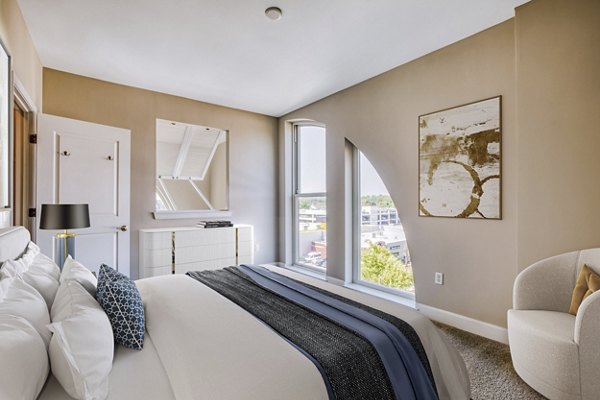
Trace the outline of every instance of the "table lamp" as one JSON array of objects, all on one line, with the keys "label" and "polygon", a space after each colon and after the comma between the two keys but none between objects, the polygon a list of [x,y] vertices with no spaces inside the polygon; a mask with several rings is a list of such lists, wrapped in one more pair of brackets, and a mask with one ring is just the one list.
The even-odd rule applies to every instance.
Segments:
[{"label": "table lamp", "polygon": [[89,208],[88,204],[42,204],[40,222],[40,229],[47,230],[64,230],[64,232],[58,233],[54,236],[54,258],[56,263],[62,269],[64,262],[69,255],[75,258],[75,234],[67,230],[71,229],[90,228]]}]

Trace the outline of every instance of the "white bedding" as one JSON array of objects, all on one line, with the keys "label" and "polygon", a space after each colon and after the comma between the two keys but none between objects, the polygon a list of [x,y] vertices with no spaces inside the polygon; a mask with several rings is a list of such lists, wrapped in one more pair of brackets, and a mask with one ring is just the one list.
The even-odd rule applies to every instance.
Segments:
[{"label": "white bedding", "polygon": [[[110,400],[132,399],[167,400],[175,398],[182,400],[192,399],[303,400],[327,400],[327,393],[321,376],[311,361],[261,322],[239,307],[199,282],[184,275],[171,275],[138,280],[137,284],[145,305],[146,315],[146,341],[142,352],[118,348],[110,378]],[[412,325],[419,335],[427,353],[441,399],[469,399],[470,395],[468,376],[462,358],[431,322],[415,310],[276,267],[269,267],[278,272],[361,302],[401,318]],[[40,398],[42,400],[70,399],[51,376]]]},{"label": "white bedding", "polygon": [[[151,339],[147,335],[143,351],[138,351],[125,348],[121,346],[115,346],[115,354],[109,384],[109,399],[114,400],[157,399],[171,400],[175,398],[172,392],[170,383],[159,359],[154,345]],[[63,400],[72,399],[63,389],[56,379],[51,374],[38,400]]]}]

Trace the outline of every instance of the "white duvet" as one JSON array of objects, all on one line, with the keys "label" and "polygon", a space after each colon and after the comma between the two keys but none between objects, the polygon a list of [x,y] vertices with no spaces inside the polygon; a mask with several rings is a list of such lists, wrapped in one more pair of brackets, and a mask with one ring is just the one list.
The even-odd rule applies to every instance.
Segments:
[{"label": "white duvet", "polygon": [[[222,296],[195,280],[183,275],[170,275],[136,281],[145,305],[147,338],[144,349],[139,352],[122,348],[118,348],[110,378],[110,400],[132,399],[165,400],[174,399],[241,400],[327,400],[327,394],[321,375],[311,361],[260,321]],[[366,304],[403,319],[415,328],[426,350],[441,399],[469,399],[470,393],[468,376],[462,358],[430,321],[415,310],[272,266],[275,271],[312,284]],[[51,376],[40,400],[70,399]]]}]

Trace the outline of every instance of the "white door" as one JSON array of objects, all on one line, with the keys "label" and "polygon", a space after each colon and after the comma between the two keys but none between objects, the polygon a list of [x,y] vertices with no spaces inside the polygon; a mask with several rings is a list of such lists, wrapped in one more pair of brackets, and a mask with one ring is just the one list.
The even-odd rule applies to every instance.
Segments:
[{"label": "white door", "polygon": [[[104,263],[129,276],[130,272],[129,260],[130,244],[129,226],[130,212],[130,130],[117,128],[49,115],[40,115],[38,126],[37,201],[37,211],[41,213],[41,204],[52,203],[89,203],[91,228],[75,230],[75,258],[92,271],[97,271],[100,265]],[[37,235],[37,242],[43,253],[53,257],[53,237],[58,231],[40,230],[38,224]]]}]

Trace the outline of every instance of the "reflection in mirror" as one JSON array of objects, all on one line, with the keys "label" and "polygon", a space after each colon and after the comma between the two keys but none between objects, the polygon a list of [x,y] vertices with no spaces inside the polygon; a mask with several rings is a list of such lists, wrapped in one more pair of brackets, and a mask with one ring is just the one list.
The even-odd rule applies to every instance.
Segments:
[{"label": "reflection in mirror", "polygon": [[156,132],[156,167],[157,173],[155,203],[157,212],[174,211],[203,210],[215,211],[228,210],[228,134],[226,130],[165,120],[157,119]]}]

